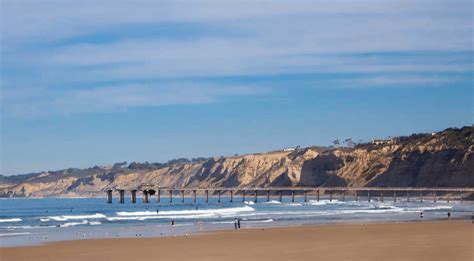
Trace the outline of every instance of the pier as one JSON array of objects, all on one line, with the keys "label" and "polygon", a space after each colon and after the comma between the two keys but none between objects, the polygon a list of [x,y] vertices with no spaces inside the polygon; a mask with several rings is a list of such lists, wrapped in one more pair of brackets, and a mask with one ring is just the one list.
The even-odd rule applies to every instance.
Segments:
[{"label": "pier", "polygon": [[[136,203],[136,192],[140,190],[143,194],[143,203],[150,203],[150,196],[156,195],[156,203],[162,202],[161,193],[168,193],[169,197],[169,203],[173,203],[173,195],[181,196],[180,202],[184,204],[186,195],[191,195],[194,204],[198,193],[204,196],[207,204],[210,197],[217,197],[217,202],[221,203],[221,196],[226,194],[229,195],[229,202],[233,202],[236,195],[240,194],[243,203],[247,200],[246,195],[253,196],[253,201],[258,202],[258,196],[265,196],[266,202],[270,201],[272,195],[278,198],[279,202],[283,201],[284,196],[290,197],[291,202],[295,202],[295,197],[302,197],[306,203],[311,195],[319,202],[321,196],[328,195],[330,201],[336,198],[342,201],[346,201],[348,196],[352,196],[355,201],[359,201],[364,196],[369,203],[374,197],[383,202],[391,197],[393,203],[400,199],[400,195],[406,194],[406,202],[410,202],[410,195],[418,195],[419,202],[428,202],[425,197],[432,196],[432,203],[443,198],[448,203],[452,201],[452,196],[456,196],[459,201],[463,202],[464,196],[474,192],[474,188],[458,188],[398,187],[270,187],[266,188],[254,187],[237,187],[227,188],[223,187],[215,188],[176,188],[158,187],[151,185],[142,185],[134,189],[129,189],[131,196],[131,202]],[[104,191],[107,193],[107,203],[113,203],[113,191],[117,192],[119,197],[118,202],[122,204],[125,203],[125,194],[126,190],[122,188],[108,188]]]}]

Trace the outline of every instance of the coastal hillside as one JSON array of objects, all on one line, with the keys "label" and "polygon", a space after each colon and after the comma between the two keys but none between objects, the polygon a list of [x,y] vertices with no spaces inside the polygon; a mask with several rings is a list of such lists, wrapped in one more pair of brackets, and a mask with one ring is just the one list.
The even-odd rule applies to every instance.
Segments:
[{"label": "coastal hillside", "polygon": [[311,147],[227,157],[184,159],[173,160],[166,163],[117,163],[112,166],[97,166],[86,169],[69,169],[11,176],[0,176],[0,196],[5,197],[37,197],[56,196],[67,197],[103,195],[105,188],[118,187],[128,189],[136,188],[140,184],[155,184],[162,187],[224,187],[323,186],[359,186],[438,187],[474,187],[474,126],[457,129],[450,128],[437,133],[417,134],[360,144],[351,144],[347,147]]}]

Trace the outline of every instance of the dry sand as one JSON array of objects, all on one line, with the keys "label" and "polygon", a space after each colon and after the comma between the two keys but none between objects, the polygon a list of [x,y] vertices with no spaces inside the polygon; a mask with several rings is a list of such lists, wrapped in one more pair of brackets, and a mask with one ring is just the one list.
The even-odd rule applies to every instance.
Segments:
[{"label": "dry sand", "polygon": [[473,260],[473,224],[467,221],[452,222],[398,223],[358,225],[353,224],[308,226],[289,228],[255,229],[245,229],[238,231],[228,231],[199,235],[163,238],[115,239],[67,241],[39,246],[8,248],[0,248],[0,261],[15,260],[46,260],[50,261],[61,260],[105,260],[109,261],[156,260],[267,260],[275,261],[284,260],[441,260]]}]

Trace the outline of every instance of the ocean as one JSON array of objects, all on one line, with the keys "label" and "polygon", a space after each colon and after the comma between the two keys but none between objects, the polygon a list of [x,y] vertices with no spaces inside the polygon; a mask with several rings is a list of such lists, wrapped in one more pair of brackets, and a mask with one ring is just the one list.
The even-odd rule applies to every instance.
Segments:
[{"label": "ocean", "polygon": [[462,202],[456,201],[449,202],[444,201],[430,202],[425,198],[423,202],[413,197],[409,202],[399,197],[396,202],[387,196],[383,202],[373,197],[369,203],[366,198],[359,197],[359,201],[349,198],[345,201],[323,197],[318,201],[311,196],[306,203],[302,197],[297,197],[293,203],[290,198],[284,198],[281,203],[274,198],[268,202],[260,198],[258,202],[248,201],[243,202],[234,196],[234,203],[230,203],[228,198],[222,196],[220,204],[216,198],[210,198],[208,203],[202,198],[198,197],[195,204],[191,198],[186,198],[183,204],[179,198],[175,203],[160,202],[142,203],[140,198],[133,205],[128,198],[124,204],[118,204],[116,198],[112,204],[107,204],[105,198],[24,198],[0,199],[0,246],[36,245],[56,241],[83,239],[137,237],[168,237],[228,229],[234,229],[235,218],[240,219],[242,228],[260,228],[317,224],[342,223],[394,222],[448,219],[448,211],[452,219],[471,219],[474,211],[474,203],[469,201]]}]

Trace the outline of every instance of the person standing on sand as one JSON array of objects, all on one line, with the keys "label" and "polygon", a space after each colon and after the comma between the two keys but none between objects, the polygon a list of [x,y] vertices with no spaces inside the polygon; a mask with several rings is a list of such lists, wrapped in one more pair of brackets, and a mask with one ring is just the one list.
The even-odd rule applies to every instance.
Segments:
[{"label": "person standing on sand", "polygon": [[241,221],[240,223],[241,219],[239,217],[237,220],[237,226],[240,231],[241,225]]},{"label": "person standing on sand", "polygon": [[237,218],[235,218],[234,223],[234,227],[236,231],[238,229],[237,222]]}]

